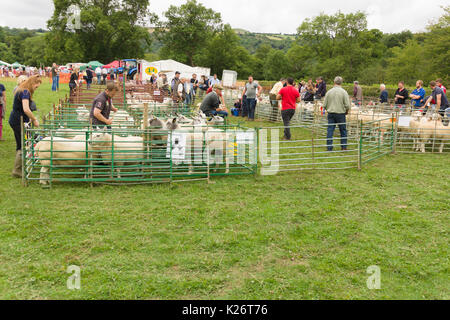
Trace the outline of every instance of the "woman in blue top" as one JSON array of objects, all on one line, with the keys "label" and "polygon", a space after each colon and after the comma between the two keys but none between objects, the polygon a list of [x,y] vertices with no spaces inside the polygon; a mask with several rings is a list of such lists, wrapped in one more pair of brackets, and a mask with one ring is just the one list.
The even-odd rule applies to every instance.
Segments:
[{"label": "woman in blue top", "polygon": [[14,92],[14,99],[13,108],[9,118],[9,123],[14,132],[16,143],[16,155],[14,168],[12,173],[13,177],[22,177],[22,146],[21,123],[21,117],[24,123],[32,122],[35,127],[39,127],[39,123],[36,117],[31,110],[30,106],[32,103],[32,98],[35,91],[40,85],[42,81],[39,75],[36,75],[31,77],[20,85]]}]

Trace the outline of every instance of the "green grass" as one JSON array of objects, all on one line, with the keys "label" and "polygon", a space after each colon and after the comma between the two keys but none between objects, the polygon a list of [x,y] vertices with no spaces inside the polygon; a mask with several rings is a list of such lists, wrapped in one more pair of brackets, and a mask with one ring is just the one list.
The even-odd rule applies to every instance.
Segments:
[{"label": "green grass", "polygon": [[[58,184],[52,189],[43,189],[35,183],[26,188],[10,176],[14,155],[14,141],[11,129],[5,124],[6,141],[0,143],[0,299],[329,299],[449,299],[449,259],[448,250],[449,214],[448,181],[450,162],[449,155],[396,155],[384,157],[365,167],[363,171],[351,170],[335,172],[305,172],[282,174],[270,177],[231,177],[214,179],[212,185],[204,182],[142,186],[98,186],[91,188],[83,184]],[[35,95],[41,117],[59,96],[51,92],[49,84],[44,84]],[[66,288],[67,275],[66,270],[69,265],[81,266],[81,290],[71,291]],[[368,290],[366,268],[377,264],[381,269],[381,290]],[[6,83],[9,94],[14,83]],[[8,95],[8,108],[10,112],[12,99]],[[59,97],[69,92],[64,88]]]}]

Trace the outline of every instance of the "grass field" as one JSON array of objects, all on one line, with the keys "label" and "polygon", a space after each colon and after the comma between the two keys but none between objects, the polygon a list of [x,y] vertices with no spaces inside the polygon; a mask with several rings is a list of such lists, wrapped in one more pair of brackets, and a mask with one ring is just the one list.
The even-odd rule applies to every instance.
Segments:
[{"label": "grass field", "polygon": [[[57,185],[52,189],[43,189],[35,183],[24,189],[19,180],[10,177],[14,155],[14,138],[8,125],[4,122],[5,141],[0,144],[0,299],[450,299],[448,242],[450,201],[448,196],[450,165],[450,155],[394,155],[385,157],[365,167],[363,171],[352,170],[335,172],[300,172],[267,177],[257,176],[216,178],[212,184],[204,182],[143,186],[97,186],[93,188],[82,184]],[[47,113],[58,97],[46,82],[37,92],[35,98],[41,116]],[[65,283],[70,275],[66,271],[69,265],[81,266],[81,290],[69,291]],[[376,265],[381,268],[381,290],[369,290],[366,285],[368,266]],[[4,82],[8,91],[8,116],[11,109],[13,82]],[[59,97],[68,93],[67,85],[63,85]]]}]

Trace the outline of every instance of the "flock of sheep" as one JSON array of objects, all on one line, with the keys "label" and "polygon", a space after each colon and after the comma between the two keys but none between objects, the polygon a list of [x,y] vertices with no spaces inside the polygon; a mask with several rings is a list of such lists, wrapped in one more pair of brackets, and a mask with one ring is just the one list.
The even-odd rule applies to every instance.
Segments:
[{"label": "flock of sheep", "polygon": [[[224,119],[220,117],[214,117],[209,121],[201,111],[191,117],[176,114],[167,119],[151,116],[148,121],[148,125],[138,130],[129,130],[128,133],[133,132],[137,135],[121,136],[120,132],[113,130],[114,136],[110,130],[96,128],[90,136],[88,129],[77,129],[61,128],[55,131],[52,136],[46,137],[37,143],[34,149],[35,157],[41,164],[40,183],[46,185],[50,180],[49,169],[50,165],[62,165],[66,168],[72,166],[76,167],[85,166],[88,160],[95,159],[104,163],[111,163],[113,159],[112,153],[114,149],[114,162],[119,180],[121,176],[120,167],[130,163],[136,164],[143,161],[146,156],[152,152],[147,148],[165,150],[174,135],[184,135],[186,142],[184,146],[189,156],[191,151],[204,153],[207,149],[209,159],[216,159],[216,164],[222,163],[229,138],[229,133],[216,127],[224,123]],[[145,128],[149,128],[152,133],[151,141],[145,139]],[[189,175],[193,172],[192,162],[188,160],[189,166]],[[171,148],[177,148],[178,141],[171,141]],[[229,173],[229,163],[226,158],[226,173]]]}]

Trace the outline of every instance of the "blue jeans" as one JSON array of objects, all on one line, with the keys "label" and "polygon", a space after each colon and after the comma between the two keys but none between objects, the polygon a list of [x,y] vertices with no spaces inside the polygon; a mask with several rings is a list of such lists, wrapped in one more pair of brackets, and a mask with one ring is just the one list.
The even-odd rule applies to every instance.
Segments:
[{"label": "blue jeans", "polygon": [[243,117],[247,117],[248,115],[248,105],[246,97],[244,96],[242,103],[242,112],[241,116]]},{"label": "blue jeans", "polygon": [[254,120],[255,118],[255,110],[257,102],[257,100],[255,99],[248,99],[247,97],[248,118],[250,120]]},{"label": "blue jeans", "polygon": [[328,115],[328,125],[329,123],[327,130],[327,147],[328,151],[333,151],[333,137],[336,126],[337,124],[339,127],[341,138],[341,146],[343,150],[347,149],[347,136],[346,119],[346,115],[344,114],[331,113],[329,114]]},{"label": "blue jeans", "polygon": [[186,105],[191,105],[192,101],[192,93],[188,93],[190,94],[186,94],[186,98],[184,102]]},{"label": "blue jeans", "polygon": [[96,74],[97,78],[97,83],[99,86],[102,82],[102,81],[101,78],[102,80],[102,75],[100,74]]},{"label": "blue jeans", "polygon": [[58,82],[58,78],[59,77],[55,76],[53,77],[52,78],[52,91],[56,91],[59,86],[57,83]]}]

